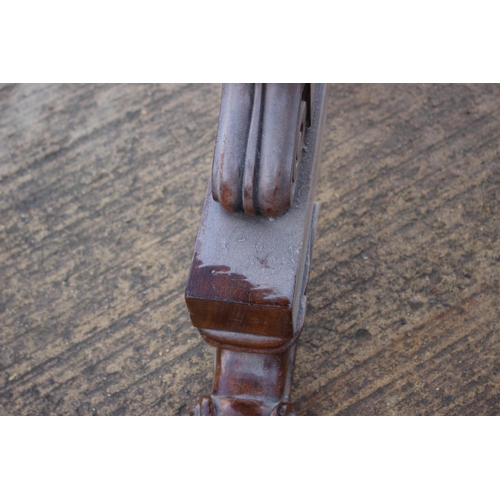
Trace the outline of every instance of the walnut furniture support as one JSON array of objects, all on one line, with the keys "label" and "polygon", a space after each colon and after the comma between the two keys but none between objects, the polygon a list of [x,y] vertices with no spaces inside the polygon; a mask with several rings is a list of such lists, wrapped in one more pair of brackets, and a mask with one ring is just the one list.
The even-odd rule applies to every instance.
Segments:
[{"label": "walnut furniture support", "polygon": [[212,177],[208,187],[185,296],[192,322],[207,343],[215,347],[215,368],[212,395],[201,396],[193,411],[194,415],[287,415],[293,411],[289,400],[297,341],[303,328],[306,308],[306,293],[318,208],[314,201],[327,96],[327,86],[322,84],[247,84],[255,87],[224,86]]}]

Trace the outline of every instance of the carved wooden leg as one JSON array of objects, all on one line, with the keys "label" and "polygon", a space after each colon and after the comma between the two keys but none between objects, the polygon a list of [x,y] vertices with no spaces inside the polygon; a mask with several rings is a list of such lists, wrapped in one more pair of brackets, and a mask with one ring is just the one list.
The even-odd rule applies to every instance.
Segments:
[{"label": "carved wooden leg", "polygon": [[[287,84],[282,89],[288,96],[278,96],[280,88],[263,88],[253,91],[266,96],[263,103],[260,97],[245,100],[242,113],[251,117],[249,127],[235,127],[234,115],[232,121],[235,132],[246,130],[247,143],[256,143],[250,136],[253,125],[265,134],[257,140],[257,153],[249,156],[260,160],[252,163],[250,171],[245,170],[250,164],[242,160],[241,144],[245,143],[245,136],[230,144],[231,155],[239,160],[220,174],[220,152],[224,138],[231,134],[223,98],[212,180],[209,184],[186,291],[186,301],[193,325],[197,327],[205,340],[216,348],[214,381],[212,395],[202,397],[193,413],[199,415],[287,415],[291,410],[289,399],[296,345],[304,323],[306,304],[306,291],[318,206],[313,200],[317,176],[328,86],[316,83],[310,114],[312,122],[304,135],[304,84]],[[230,209],[212,198],[213,178],[229,180],[234,193],[225,200],[236,200]],[[254,183],[252,205],[256,210],[245,211],[244,178],[251,175]],[[275,184],[276,191],[292,189],[288,200],[293,202],[287,211],[286,196],[277,196],[275,206],[267,194],[272,192],[265,179]],[[282,215],[270,218],[256,214],[269,212],[269,205]],[[301,158],[295,149],[304,136],[304,149]],[[282,176],[271,163],[281,161]],[[220,195],[226,192],[219,185],[215,190]],[[241,180],[241,190],[234,178]],[[238,93],[249,89],[237,88]],[[258,113],[251,106],[259,106]],[[285,173],[289,176],[284,184]]]},{"label": "carved wooden leg", "polygon": [[194,409],[194,415],[206,416],[211,415],[258,415],[287,415],[294,411],[288,403],[292,377],[296,346],[295,344],[284,351],[274,354],[263,354],[240,352],[217,348],[215,354],[215,369],[213,391],[211,396],[201,396],[200,400]]}]

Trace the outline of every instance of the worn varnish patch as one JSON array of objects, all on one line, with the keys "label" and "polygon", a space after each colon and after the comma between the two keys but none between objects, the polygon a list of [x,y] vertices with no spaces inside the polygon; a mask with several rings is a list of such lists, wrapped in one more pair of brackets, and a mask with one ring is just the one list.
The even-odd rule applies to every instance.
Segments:
[{"label": "worn varnish patch", "polygon": [[[212,161],[220,99],[220,85],[168,85],[12,85],[0,87],[0,413],[66,415],[185,415],[198,394],[210,392],[214,355],[190,323],[184,293]],[[298,345],[293,392],[298,414],[418,414],[500,414],[499,274],[500,258],[500,87],[496,85],[334,85],[331,90],[317,198],[321,203],[308,292],[308,309],[304,331]]]}]

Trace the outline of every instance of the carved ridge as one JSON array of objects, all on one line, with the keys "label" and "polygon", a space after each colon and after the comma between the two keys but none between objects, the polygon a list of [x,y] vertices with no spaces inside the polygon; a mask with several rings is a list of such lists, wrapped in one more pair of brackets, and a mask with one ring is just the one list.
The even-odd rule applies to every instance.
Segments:
[{"label": "carved ridge", "polygon": [[243,213],[252,216],[263,215],[269,217],[281,216],[292,205],[295,189],[296,171],[300,162],[305,128],[310,124],[311,112],[312,84],[223,84],[219,123],[214,153],[214,159],[212,169],[212,197],[228,211]]}]

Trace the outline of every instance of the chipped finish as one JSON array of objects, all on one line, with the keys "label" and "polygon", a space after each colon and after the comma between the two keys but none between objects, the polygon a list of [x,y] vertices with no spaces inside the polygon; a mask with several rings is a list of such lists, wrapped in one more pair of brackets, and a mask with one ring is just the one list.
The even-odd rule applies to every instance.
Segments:
[{"label": "chipped finish", "polygon": [[[197,296],[209,296],[214,300],[223,300],[230,296],[233,302],[242,303],[248,303],[286,308],[290,308],[290,301],[288,297],[284,296],[282,297],[278,296],[275,290],[268,288],[262,288],[257,285],[250,282],[245,275],[240,274],[233,272],[229,266],[220,265],[216,266],[204,265],[195,253],[194,259],[192,276],[196,276],[196,280],[191,276],[188,285],[189,292]],[[258,262],[268,269],[267,260],[257,257]]]},{"label": "chipped finish", "polygon": [[[253,217],[228,212],[212,199],[210,184],[208,187],[186,291],[186,299],[194,326],[202,328],[251,333],[273,336],[292,337],[301,326],[304,317],[299,318],[300,302],[303,295],[303,272],[310,249],[306,242],[312,241],[311,227],[315,219],[313,202],[320,152],[320,141],[316,140],[323,125],[319,117],[309,130],[305,137],[306,150],[302,156],[303,166],[299,171],[294,205],[280,218]],[[317,102],[323,104],[326,100],[324,87],[316,92]]]},{"label": "chipped finish", "polygon": [[[0,415],[188,415],[198,395],[212,391],[213,350],[191,325],[184,303],[184,293],[212,161],[220,101],[221,85],[85,85],[4,85],[0,91]],[[500,85],[348,85],[331,86],[317,197],[321,204],[309,285],[307,318],[297,351],[292,393],[297,415],[498,415],[500,411],[500,245]]]},{"label": "chipped finish", "polygon": [[[312,115],[313,120],[305,135],[305,140],[309,150],[296,170],[298,191],[295,201],[288,212],[275,220],[231,214],[224,210],[210,196],[211,188],[209,184],[185,295],[193,326],[199,327],[202,337],[217,349],[212,396],[201,396],[193,415],[284,415],[290,413],[289,399],[296,345],[304,323],[306,304],[306,290],[318,211],[318,204],[313,202],[324,125],[328,86],[319,84]],[[266,157],[260,167],[261,173],[266,171],[265,165],[276,164],[277,157],[288,157],[297,162],[302,159],[295,142],[280,143],[278,155]],[[268,105],[290,107],[285,100],[290,96],[285,93],[278,96],[267,94]],[[294,134],[298,141],[305,133],[306,107],[301,106],[301,119]],[[264,118],[262,142],[273,137],[274,144],[279,131],[270,129]],[[282,169],[269,173],[268,178],[279,191]],[[262,88],[257,84],[256,93]],[[295,175],[292,167],[289,174]]]}]

